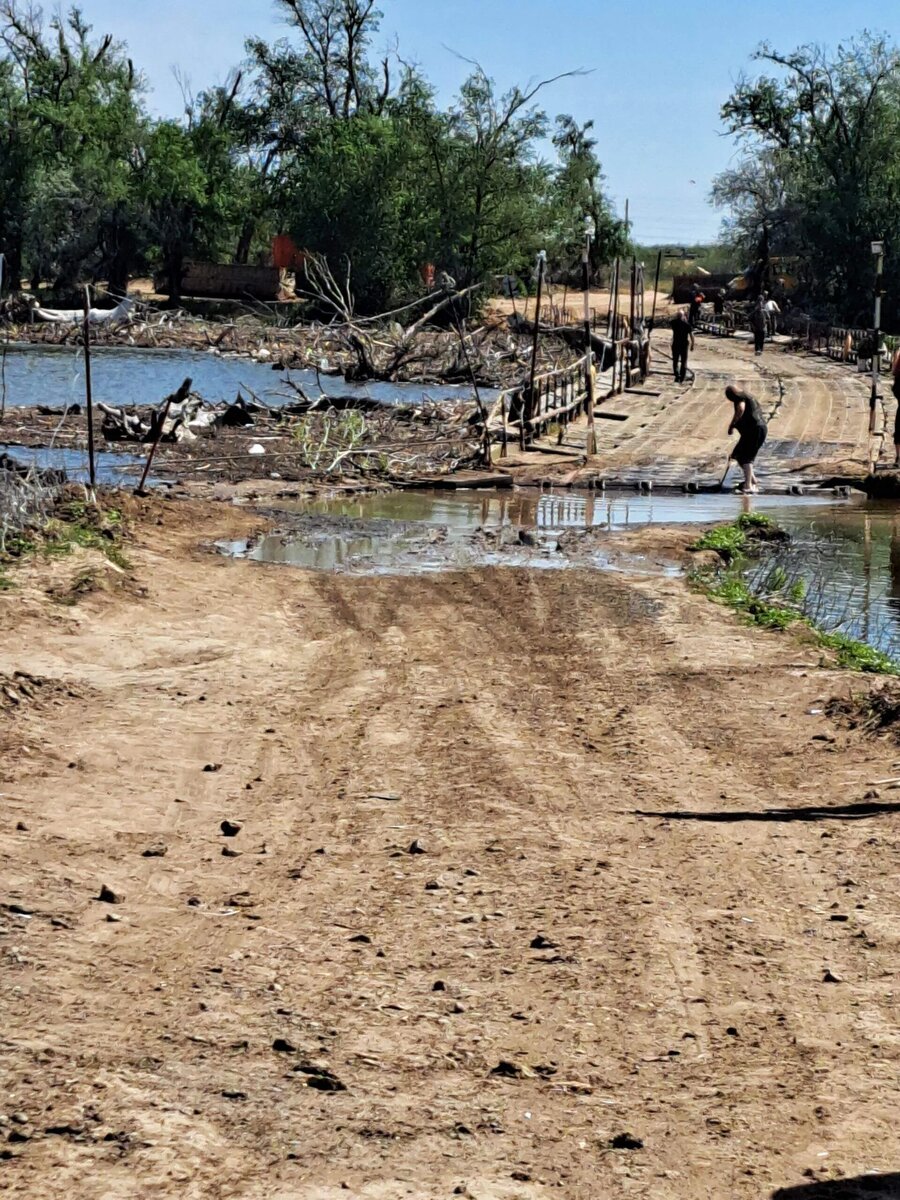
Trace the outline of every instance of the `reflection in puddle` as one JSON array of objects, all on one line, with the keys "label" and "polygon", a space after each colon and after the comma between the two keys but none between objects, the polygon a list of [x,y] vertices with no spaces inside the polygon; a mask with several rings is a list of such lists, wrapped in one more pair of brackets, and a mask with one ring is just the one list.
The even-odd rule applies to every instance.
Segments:
[{"label": "reflection in puddle", "polygon": [[[691,495],[678,493],[641,495],[633,492],[617,493],[564,491],[558,493],[508,489],[476,491],[401,491],[307,501],[279,502],[278,510],[357,521],[387,520],[443,526],[451,530],[499,529],[508,526],[550,532],[588,528],[623,529],[646,524],[703,523],[733,520],[752,502],[732,494]],[[834,506],[834,496],[808,497],[760,496],[752,499],[753,510],[777,514],[778,520],[785,511]]]},{"label": "reflection in puddle", "polygon": [[[361,573],[414,573],[492,565],[558,568],[577,564],[611,570],[659,574],[676,574],[679,568],[658,558],[654,562],[635,554],[623,556],[612,542],[606,547],[569,545],[564,553],[559,552],[560,537],[571,531],[594,529],[613,532],[654,523],[711,522],[734,519],[748,504],[737,495],[639,495],[565,491],[559,493],[504,489],[485,491],[400,491],[279,503],[276,514],[292,514],[295,527],[248,542],[220,543],[217,548],[223,553],[256,561],[322,570]],[[784,510],[784,497],[766,497],[757,506]],[[793,508],[833,502],[829,500],[792,501]]]},{"label": "reflection in puddle", "polygon": [[652,524],[713,523],[733,520],[743,511],[766,512],[792,535],[787,547],[749,572],[752,584],[764,589],[773,565],[782,568],[789,583],[803,581],[807,593],[806,612],[826,630],[839,630],[900,659],[900,506],[861,499],[839,500],[831,495],[802,497],[762,496],[750,500],[731,494],[706,495],[566,492],[554,493],[515,489],[490,491],[400,491],[279,504],[278,512],[290,515],[297,528],[253,542],[221,545],[223,552],[264,562],[359,573],[415,573],[475,566],[566,567],[576,565],[635,573],[674,574],[680,569],[656,555],[649,558],[617,548],[615,538],[579,549],[577,541],[560,552],[558,542],[567,531],[594,529],[613,533]]},{"label": "reflection in puddle", "polygon": [[371,536],[336,533],[329,537],[306,538],[302,535],[271,534],[254,541],[217,542],[217,548],[229,555],[263,563],[287,565],[325,571],[348,570],[359,568],[370,570],[390,567],[410,545],[410,539],[403,536]]}]

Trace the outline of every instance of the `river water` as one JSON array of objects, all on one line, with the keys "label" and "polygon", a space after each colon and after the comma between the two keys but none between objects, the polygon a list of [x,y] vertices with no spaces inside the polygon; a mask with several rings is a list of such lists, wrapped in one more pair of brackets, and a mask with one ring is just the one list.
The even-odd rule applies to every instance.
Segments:
[{"label": "river water", "polygon": [[[419,403],[424,399],[463,401],[472,397],[471,387],[423,384],[347,383],[340,377],[316,375],[314,371],[281,371],[253,360],[204,351],[98,347],[92,351],[92,382],[94,401],[112,405],[155,405],[177,389],[186,377],[192,378],[194,391],[210,402],[233,401],[240,392],[248,398],[253,394],[273,407],[298,399],[286,381],[293,379],[314,399],[322,389],[328,395],[362,395],[383,403]],[[84,402],[84,357],[81,349],[14,344],[8,347],[5,359],[5,389],[7,406],[62,405]],[[481,393],[487,402],[498,394],[487,389]]]}]

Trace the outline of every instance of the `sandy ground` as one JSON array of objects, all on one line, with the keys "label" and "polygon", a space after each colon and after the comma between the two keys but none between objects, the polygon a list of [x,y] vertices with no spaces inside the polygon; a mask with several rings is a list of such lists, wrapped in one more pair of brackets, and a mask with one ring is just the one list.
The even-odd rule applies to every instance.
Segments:
[{"label": "sandy ground", "polygon": [[861,680],[820,667],[818,652],[792,638],[747,629],[672,578],[498,568],[416,578],[349,578],[225,561],[197,549],[198,539],[253,524],[233,511],[148,502],[132,556],[135,577],[61,603],[66,575],[85,566],[68,560],[0,595],[0,673],[26,672],[47,684],[6,681],[2,707],[0,1170],[6,1195],[46,1200],[436,1198],[633,1197],[667,1199],[852,1196],[816,1182],[898,1169],[898,807],[882,787],[882,811],[860,808],[874,781],[896,776],[897,747],[835,728],[820,709]]},{"label": "sandy ground", "polygon": [[[543,294],[542,311],[551,305],[566,309],[579,316],[583,313],[583,292],[555,287]],[[517,312],[520,316],[533,317],[535,308],[535,296],[517,298],[514,303],[510,298],[500,297],[492,298],[487,305],[487,312],[507,316]],[[611,292],[607,289],[590,289],[589,302],[592,313],[606,316],[610,310]],[[662,287],[656,294],[656,323],[671,315],[678,306],[673,304]],[[628,282],[626,277],[619,292],[619,313],[627,316],[630,310]],[[654,309],[654,291],[651,285],[644,291],[644,306],[645,316],[649,321]]]}]

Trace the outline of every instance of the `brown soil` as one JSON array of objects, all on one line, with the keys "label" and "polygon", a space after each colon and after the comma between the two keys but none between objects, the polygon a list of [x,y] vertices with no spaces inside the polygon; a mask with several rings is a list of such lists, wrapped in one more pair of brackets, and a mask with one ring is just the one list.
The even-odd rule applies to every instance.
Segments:
[{"label": "brown soil", "polygon": [[419,578],[330,576],[228,561],[198,549],[199,539],[249,530],[252,514],[146,501],[130,553],[144,597],[96,591],[63,608],[47,597],[36,569],[0,597],[0,671],[56,680],[78,697],[0,720],[17,723],[22,752],[4,758],[0,911],[1,1167],[7,1196],[32,1198],[434,1198],[767,1198],[776,1188],[897,1167],[897,810],[887,789],[873,806],[871,781],[895,775],[891,745],[837,729],[820,710],[854,681],[790,638],[748,629],[676,580],[573,571],[477,570]]}]

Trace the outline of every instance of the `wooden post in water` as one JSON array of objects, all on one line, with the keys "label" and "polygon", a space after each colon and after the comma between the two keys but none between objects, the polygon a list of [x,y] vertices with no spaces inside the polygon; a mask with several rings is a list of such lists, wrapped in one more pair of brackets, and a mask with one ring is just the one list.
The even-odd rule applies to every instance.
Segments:
[{"label": "wooden post in water", "polygon": [[532,423],[535,413],[535,400],[534,389],[537,367],[540,327],[539,321],[543,288],[544,271],[546,259],[546,251],[540,251],[537,260],[537,282],[536,305],[529,384],[525,399],[523,418],[520,424],[520,448],[524,450],[526,442],[526,425],[529,431],[528,439],[531,435]]},{"label": "wooden post in water", "polygon": [[610,339],[615,340],[614,317],[614,302],[613,297],[618,293],[618,282],[619,260],[616,259],[611,271],[610,286],[610,297],[608,314],[607,335]]},{"label": "wooden post in water", "polygon": [[612,300],[612,340],[614,344],[613,387],[613,391],[622,390],[616,386],[616,373],[621,378],[621,358],[618,334],[618,311],[620,276],[620,261],[617,257],[615,264],[615,288]]},{"label": "wooden post in water", "polygon": [[91,353],[90,332],[90,286],[85,285],[83,334],[85,362],[85,388],[87,415],[87,423],[89,466],[89,480],[92,490],[96,485],[94,430],[92,395]]},{"label": "wooden post in water", "polygon": [[637,265],[635,255],[632,259],[630,279],[630,334],[633,338],[635,330],[636,306]]}]

